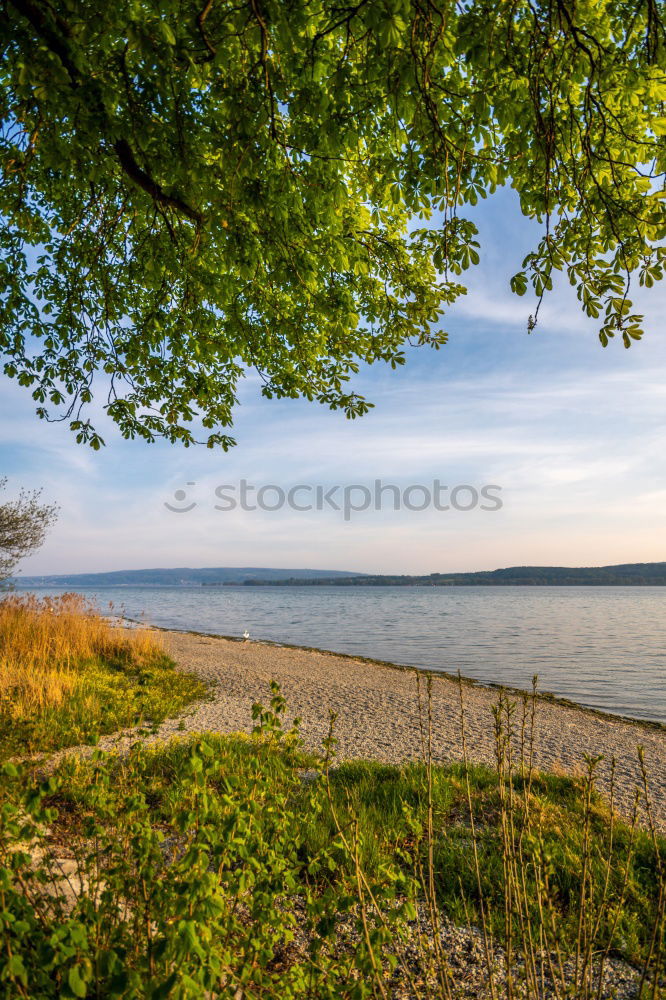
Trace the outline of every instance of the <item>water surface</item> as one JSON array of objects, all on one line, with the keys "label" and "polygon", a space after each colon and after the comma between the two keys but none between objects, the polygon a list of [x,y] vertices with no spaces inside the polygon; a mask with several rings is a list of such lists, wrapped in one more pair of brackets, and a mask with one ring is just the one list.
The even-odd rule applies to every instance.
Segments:
[{"label": "water surface", "polygon": [[[447,672],[459,671],[482,682],[529,689],[533,674],[538,673],[540,688],[593,708],[666,723],[666,587],[321,587],[125,587],[85,590],[105,609],[109,602],[125,614],[163,627],[239,636],[247,629],[253,638],[315,647]],[[37,593],[62,593],[52,588]]]}]

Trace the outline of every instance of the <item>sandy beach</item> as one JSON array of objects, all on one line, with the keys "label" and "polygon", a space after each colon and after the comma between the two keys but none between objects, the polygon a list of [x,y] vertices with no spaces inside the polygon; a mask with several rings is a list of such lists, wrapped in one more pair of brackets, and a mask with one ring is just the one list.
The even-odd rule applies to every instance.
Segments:
[{"label": "sandy beach", "polygon": [[[181,668],[193,671],[215,685],[213,699],[198,705],[183,721],[187,731],[246,732],[252,728],[251,707],[256,701],[268,702],[270,680],[278,681],[288,704],[288,715],[302,718],[301,730],[306,746],[317,749],[328,731],[330,711],[337,713],[336,734],[340,759],[371,758],[397,763],[421,757],[421,730],[415,670],[330,653],[251,641],[243,642],[197,634],[166,631],[162,633],[166,648]],[[538,699],[535,730],[535,763],[538,768],[573,773],[583,770],[585,755],[605,755],[599,766],[600,787],[607,792],[612,758],[616,758],[616,801],[620,812],[631,814],[636,784],[641,782],[636,747],[644,746],[656,824],[666,832],[666,730],[545,699]],[[434,675],[432,687],[432,744],[434,760],[445,762],[462,757],[459,684],[448,677]],[[494,758],[491,710],[499,695],[496,689],[468,683],[463,685],[468,753],[473,760],[493,764]],[[158,734],[164,737],[183,728],[183,722],[174,718],[163,723]],[[425,678],[421,673],[421,689],[425,690]]]}]

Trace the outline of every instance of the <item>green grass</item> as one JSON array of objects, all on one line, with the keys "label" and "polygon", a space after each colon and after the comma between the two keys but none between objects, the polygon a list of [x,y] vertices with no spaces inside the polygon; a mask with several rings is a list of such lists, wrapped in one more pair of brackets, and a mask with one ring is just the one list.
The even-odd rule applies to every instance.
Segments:
[{"label": "green grass", "polygon": [[[424,826],[427,818],[427,774],[425,766],[394,767],[362,761],[343,764],[331,774],[331,788],[339,815],[358,818],[361,837],[361,863],[375,876],[386,862],[405,850],[411,862],[418,850],[415,846],[414,825]],[[570,778],[540,773],[532,780],[531,797],[541,839],[540,849],[547,858],[557,895],[559,920],[563,939],[573,945],[577,928],[586,808],[581,782]],[[479,923],[479,894],[471,849],[471,835],[465,777],[463,765],[432,768],[432,787],[435,882],[438,902],[454,921],[464,924],[470,915]],[[658,858],[648,831],[631,832],[627,822],[614,823],[614,858],[611,888],[617,890],[630,854],[627,895],[614,937],[614,948],[632,962],[640,962],[645,955],[652,929],[659,888]],[[503,938],[504,900],[502,844],[497,776],[489,767],[469,766],[469,778],[481,868],[483,898],[490,913],[489,925],[497,939]],[[610,814],[603,799],[595,794],[590,813],[591,849],[594,884],[600,889],[605,876]],[[313,850],[333,835],[335,823],[324,813],[308,829]],[[534,872],[528,868],[528,893],[534,901],[533,920],[537,920]],[[517,796],[522,792],[523,782],[517,775],[512,782]],[[666,859],[666,840],[661,838],[660,855]],[[426,864],[425,843],[420,849],[422,863]]]},{"label": "green grass", "polygon": [[[424,832],[428,806],[428,775],[425,765],[392,766],[374,761],[343,762],[331,768],[327,778],[316,779],[331,790],[321,809],[311,809],[311,786],[293,779],[296,772],[316,767],[319,757],[294,745],[284,747],[254,737],[187,733],[166,743],[146,746],[138,756],[112,761],[113,782],[129,796],[140,792],[148,804],[154,823],[168,829],[174,816],[196,793],[187,764],[196,746],[203,742],[216,767],[207,782],[212,794],[244,796],[255,780],[258,758],[263,782],[287,797],[288,807],[298,817],[302,870],[338,839],[338,824],[347,830],[357,827],[359,860],[368,878],[381,879],[383,870],[397,862],[406,873],[413,871],[415,861],[427,862]],[[456,923],[479,922],[479,893],[473,861],[465,769],[462,764],[432,767],[433,849],[436,893],[439,905]],[[532,778],[531,800],[541,839],[540,849],[549,860],[563,940],[574,944],[581,882],[585,809],[581,780],[541,773]],[[638,829],[632,837],[629,824],[616,820],[613,833],[615,854],[610,888],[618,889],[620,877],[628,863],[628,886],[622,914],[614,935],[613,949],[635,963],[645,956],[658,896],[658,858],[648,831]],[[504,919],[500,811],[497,774],[490,768],[470,764],[467,770],[480,857],[482,890],[493,935],[502,940]],[[63,831],[81,826],[90,792],[90,762],[69,760],[58,771],[64,783],[49,803],[61,809],[67,820]],[[605,801],[595,793],[590,811],[591,861],[595,886],[600,887],[604,880],[610,817]],[[335,875],[323,871],[318,876],[326,881],[353,877],[354,861],[340,845],[335,853]],[[536,900],[533,871],[528,870],[528,889]],[[522,792],[523,782],[517,775],[513,783],[516,795]],[[660,839],[661,856],[666,858],[666,840]]]},{"label": "green grass", "polygon": [[206,687],[195,675],[177,671],[174,662],[166,655],[158,635],[146,628],[126,628],[101,614],[98,608],[80,594],[72,593],[57,597],[10,594],[0,601],[0,759],[52,751],[97,740],[99,736],[142,723],[154,725],[206,694]]},{"label": "green grass", "polygon": [[94,743],[102,736],[125,728],[142,724],[153,726],[167,718],[176,715],[194,701],[206,697],[209,688],[194,675],[177,670],[174,661],[157,649],[141,663],[122,656],[111,659],[98,657],[77,663],[74,669],[78,684],[59,704],[49,704],[32,709],[26,708],[18,717],[0,709],[0,760],[54,751],[82,744]]},{"label": "green grass", "polygon": [[[196,1000],[204,995],[253,998],[293,997],[354,1000],[381,996],[381,963],[400,956],[417,904],[435,908],[457,924],[480,926],[527,961],[557,949],[563,956],[612,954],[649,968],[642,997],[660,997],[653,970],[663,955],[666,840],[615,818],[587,779],[529,772],[513,774],[470,764],[392,766],[369,761],[335,762],[303,750],[296,729],[283,730],[284,701],[275,686],[270,710],[255,708],[257,727],[253,736],[184,733],[166,742],[137,744],[130,752],[65,757],[47,780],[34,768],[0,767],[0,924],[9,942],[5,953],[0,945],[0,997],[110,996],[171,997],[178,976],[177,998]],[[54,879],[46,859],[64,854],[75,858],[88,883],[73,902],[56,902],[40,888]],[[597,987],[581,973],[580,981],[566,983],[556,996],[594,999]],[[358,930],[355,945],[337,943],[337,921],[342,917]],[[311,948],[285,958],[299,929],[306,931]],[[415,991],[418,1000],[448,1000],[448,993]],[[35,861],[24,849],[33,837],[43,846]],[[417,974],[423,977],[437,957],[431,950]],[[538,943],[530,956],[527,939]]]}]

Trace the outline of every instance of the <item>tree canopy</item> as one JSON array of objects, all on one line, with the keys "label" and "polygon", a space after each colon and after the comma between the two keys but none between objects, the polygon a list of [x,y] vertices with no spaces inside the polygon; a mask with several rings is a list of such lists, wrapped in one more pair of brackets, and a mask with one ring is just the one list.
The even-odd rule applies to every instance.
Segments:
[{"label": "tree canopy", "polygon": [[464,210],[505,184],[516,188],[523,214],[542,223],[542,236],[510,282],[517,295],[533,287],[538,301],[552,286],[554,271],[565,271],[587,315],[598,318],[602,345],[617,334],[628,347],[643,331],[629,296],[630,280],[649,286],[662,277],[665,256],[666,44],[661,0],[341,0],[114,0],[5,0],[0,16],[2,58],[0,347],[8,374],[32,391],[41,417],[68,419],[78,439],[100,447],[91,416],[102,404],[125,436],[193,442],[193,427],[203,423],[209,445],[227,446],[239,380],[249,368],[260,372],[266,397],[306,397],[359,416],[370,405],[353,390],[353,376],[362,362],[404,363],[405,344],[442,345],[442,313],[464,290],[460,274],[480,259],[476,228]]}]

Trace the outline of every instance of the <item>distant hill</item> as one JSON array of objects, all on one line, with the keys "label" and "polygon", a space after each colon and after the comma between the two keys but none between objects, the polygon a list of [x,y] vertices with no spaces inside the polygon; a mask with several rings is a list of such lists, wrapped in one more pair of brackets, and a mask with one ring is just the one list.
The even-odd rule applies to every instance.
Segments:
[{"label": "distant hill", "polygon": [[666,562],[623,564],[600,567],[584,567],[580,568],[535,566],[515,567],[486,571],[467,573],[432,574],[420,576],[394,575],[360,575],[335,578],[322,576],[302,581],[293,578],[262,580],[249,578],[244,582],[249,585],[323,585],[346,586],[454,586],[478,585],[491,586],[579,586],[583,585],[600,586],[643,586],[666,585]]},{"label": "distant hill", "polygon": [[266,583],[290,578],[300,582],[308,582],[323,576],[329,581],[352,576],[360,578],[359,574],[346,573],[341,571],[302,569],[217,567],[219,568],[186,568],[127,570],[97,573],[16,577],[13,582],[18,585],[32,587],[63,587],[88,588],[103,586],[215,586],[235,583],[241,584],[251,580],[258,583]]},{"label": "distant hill", "polygon": [[17,577],[14,582],[20,586],[89,588],[112,586],[218,586],[238,584],[260,586],[451,586],[481,585],[500,586],[579,586],[583,585],[634,586],[666,585],[666,562],[657,562],[580,568],[535,566],[515,567],[468,573],[436,573],[420,576],[398,575],[373,575],[329,570],[229,567],[128,570],[103,573]]}]

